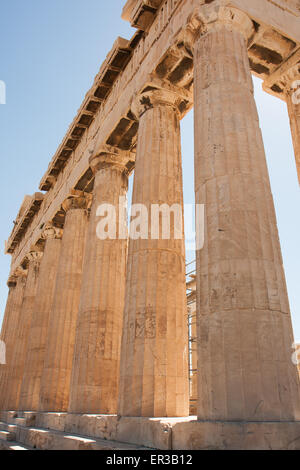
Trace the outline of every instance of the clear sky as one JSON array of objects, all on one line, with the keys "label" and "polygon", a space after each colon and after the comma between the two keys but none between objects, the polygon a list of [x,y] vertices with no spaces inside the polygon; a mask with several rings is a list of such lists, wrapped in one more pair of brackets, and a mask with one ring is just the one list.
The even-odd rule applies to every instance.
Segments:
[{"label": "clear sky", "polygon": [[[21,203],[25,194],[32,194],[38,190],[39,182],[73,118],[102,63],[117,36],[128,38],[132,36],[134,31],[120,16],[125,0],[113,0],[109,2],[101,0],[10,0],[1,2],[0,19],[0,80],[5,81],[7,88],[7,105],[0,105],[1,206],[0,221],[0,239],[3,249],[0,254],[0,320],[1,324],[7,293],[6,281],[9,273],[10,255],[4,255],[4,240],[8,238]],[[300,287],[299,283],[300,239],[300,197],[286,105],[281,101],[262,92],[260,80],[255,79],[255,92],[266,150],[271,182],[276,208],[296,340],[300,341]],[[193,112],[189,114],[182,122],[182,137],[185,203],[193,203]],[[193,259],[193,254],[188,252],[188,259]]]}]

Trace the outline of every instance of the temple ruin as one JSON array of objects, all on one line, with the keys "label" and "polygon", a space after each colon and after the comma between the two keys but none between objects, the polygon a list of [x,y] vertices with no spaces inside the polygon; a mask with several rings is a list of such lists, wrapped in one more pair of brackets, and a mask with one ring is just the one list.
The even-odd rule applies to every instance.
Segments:
[{"label": "temple ruin", "polygon": [[[121,16],[137,30],[130,40],[117,38],[40,183],[38,192],[25,197],[5,249],[12,259],[8,282],[9,291],[0,339],[6,345],[6,364],[0,365],[0,448],[83,449],[300,449],[300,380],[297,366],[291,359],[294,339],[276,218],[262,138],[253,91],[252,74],[263,79],[263,90],[286,102],[290,119],[298,175],[300,179],[300,0],[127,0]],[[183,206],[180,121],[193,107],[195,126],[195,203],[205,205],[205,242],[197,252],[196,268],[186,283],[185,238],[153,239],[101,239],[97,236],[98,208],[102,204],[115,205],[128,194],[128,177],[134,172],[132,204]],[[123,228],[119,214],[115,224]]]}]

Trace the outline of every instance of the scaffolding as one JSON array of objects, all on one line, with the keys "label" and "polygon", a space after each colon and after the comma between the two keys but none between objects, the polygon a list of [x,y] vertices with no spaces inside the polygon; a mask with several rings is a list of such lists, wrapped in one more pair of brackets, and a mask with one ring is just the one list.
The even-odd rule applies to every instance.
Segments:
[{"label": "scaffolding", "polygon": [[186,280],[187,302],[187,313],[188,331],[189,339],[188,337],[189,352],[188,356],[189,362],[189,386],[190,408],[190,415],[197,415],[197,336],[196,313],[196,259],[186,265]]}]

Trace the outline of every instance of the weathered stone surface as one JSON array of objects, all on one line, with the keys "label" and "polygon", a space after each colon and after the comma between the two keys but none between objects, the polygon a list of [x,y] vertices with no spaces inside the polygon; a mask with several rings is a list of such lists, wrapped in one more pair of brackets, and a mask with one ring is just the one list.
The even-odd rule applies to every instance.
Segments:
[{"label": "weathered stone surface", "polygon": [[16,441],[15,445],[23,445],[45,450],[64,449],[83,450],[110,449],[137,450],[143,447],[164,450],[300,450],[299,438],[300,422],[218,422],[198,421],[194,418],[163,418],[119,417],[112,415],[85,415],[65,413],[30,413],[5,413],[1,413],[0,430],[5,432],[14,433]]},{"label": "weathered stone surface", "polygon": [[264,150],[254,98],[245,38],[250,34],[247,16],[243,22],[235,21],[240,17],[232,9],[232,21],[216,21],[204,27],[195,45],[195,177],[196,203],[205,205],[205,247],[197,253],[198,368],[198,417],[202,420],[236,420],[275,421],[300,419],[300,385],[296,368],[291,359],[291,346],[294,342],[275,214]]},{"label": "weathered stone surface", "polygon": [[[123,221],[119,219],[119,197],[127,198],[128,178],[125,166],[129,159],[129,155],[123,153],[115,155],[108,149],[93,157],[90,164],[95,174],[95,179],[92,203],[83,268],[83,274],[76,337],[72,377],[70,403],[69,410],[73,413],[116,413],[117,405],[119,374],[120,346],[122,330],[122,317],[124,302],[127,244],[127,228],[123,239],[119,238],[119,229]],[[116,210],[116,239],[100,239],[97,232],[97,226],[100,220],[97,215],[98,207],[102,204],[111,204]]]},{"label": "weathered stone surface", "polygon": [[9,380],[8,388],[9,402],[7,402],[7,409],[17,410],[19,405],[20,392],[26,359],[27,347],[33,312],[33,308],[37,289],[40,263],[43,253],[37,251],[33,251],[28,254],[27,260],[28,262],[28,272],[22,302],[20,309],[20,315],[18,324],[16,326],[16,335],[12,359],[12,363]]},{"label": "weathered stone surface", "polygon": [[11,360],[12,354],[10,342],[11,341],[12,329],[15,327],[14,322],[16,321],[15,310],[15,305],[17,305],[19,301],[18,298],[20,295],[20,288],[21,284],[20,281],[17,289],[18,280],[18,276],[11,276],[8,282],[9,292],[5,312],[1,332],[1,339],[5,346],[5,364],[0,364],[0,410],[3,410],[5,408],[5,404],[7,397],[7,384],[9,369],[9,361]]},{"label": "weathered stone surface", "polygon": [[[7,365],[0,366],[0,409],[17,409],[20,394],[20,410],[53,410],[53,413],[3,413],[6,421],[0,428],[0,447],[9,448],[7,439],[17,439],[26,446],[44,449],[108,449],[123,448],[117,441],[165,449],[299,449],[300,417],[300,383],[291,348],[294,341],[274,209],[250,72],[263,79],[265,91],[287,101],[299,178],[300,134],[299,82],[300,78],[300,8],[297,0],[127,0],[122,14],[137,30],[131,40],[117,38],[40,184],[41,193],[25,197],[6,247],[12,256],[10,290],[1,336],[7,347]],[[118,207],[119,197],[126,195],[129,174],[135,169],[133,203],[143,203],[151,215],[154,204],[183,205],[179,121],[193,106],[193,87],[195,108],[195,177],[196,203],[205,204],[205,243],[197,258],[198,385],[191,381],[191,395],[198,393],[198,421],[183,417],[188,416],[188,335],[185,290],[185,259],[183,229],[179,227],[180,241],[172,232],[180,223],[171,222],[171,237],[150,237],[153,220],[146,228],[148,239],[130,239],[125,296],[127,236],[99,240],[98,209],[104,203]],[[30,259],[26,287],[23,268],[28,266],[28,254],[34,245],[39,251],[46,244],[38,278]],[[93,202],[85,246],[87,216],[83,191],[93,193]],[[117,213],[116,228],[126,231]],[[197,355],[191,352],[191,366],[197,362]],[[98,442],[96,438],[116,441],[112,443]],[[123,328],[123,339],[120,365],[120,342]],[[196,336],[193,321],[189,333]],[[59,240],[64,226],[63,242]]]},{"label": "weathered stone surface", "polygon": [[82,269],[88,219],[87,210],[91,196],[79,193],[73,195],[63,203],[63,209],[66,213],[64,228],[56,277],[53,301],[49,317],[49,323],[46,341],[45,360],[42,372],[39,411],[68,411],[70,387],[76,328],[82,277]]},{"label": "weathered stone surface", "polygon": [[[185,281],[185,252],[183,230],[183,225],[179,228],[180,238],[176,234],[174,219],[171,224],[170,239],[162,239],[162,223],[160,219],[157,239],[151,239],[151,222],[146,229],[146,239],[129,239],[129,247],[123,333],[121,355],[119,404],[118,413],[122,416],[188,416],[188,341]],[[158,90],[145,93],[137,98],[133,111],[140,117],[132,204],[144,204],[147,209],[149,218],[154,204],[166,204],[170,207],[177,203],[183,224],[183,207],[180,126],[177,111],[177,96],[168,91]]]},{"label": "weathered stone surface", "polygon": [[26,281],[27,271],[20,268],[15,274],[17,278],[16,285],[13,289],[12,304],[7,313],[8,314],[6,330],[4,336],[4,340],[6,348],[6,364],[1,366],[2,371],[1,380],[1,390],[2,404],[1,409],[11,409],[11,405],[16,406],[14,402],[12,402],[11,388],[11,379],[13,371],[15,347],[17,338],[18,325],[20,324],[22,313],[21,309],[24,296]]},{"label": "weathered stone surface", "polygon": [[172,427],[172,449],[199,450],[300,450],[300,445],[299,435],[300,429],[300,421],[280,422],[238,422],[222,421],[199,421],[190,419],[185,422],[180,422]]},{"label": "weathered stone surface", "polygon": [[[89,163],[90,149],[93,149],[97,140],[99,148],[107,142],[116,128],[132,121],[128,118],[132,97],[140,91],[150,74],[155,74],[166,63],[172,63],[165,70],[168,83],[182,82],[189,88],[192,82],[193,61],[188,51],[190,47],[182,41],[186,27],[190,27],[191,20],[194,10],[203,4],[204,0],[166,0],[162,7],[158,9],[152,25],[145,36],[136,35],[132,38],[129,64],[118,69],[118,75],[113,84],[100,88],[106,92],[98,97],[99,80],[103,78],[106,62],[103,66],[85,100],[75,121],[77,126],[87,107],[96,106],[97,111],[86,117],[88,124],[85,133],[75,142],[79,143],[73,152],[70,148],[64,152],[62,146],[55,156],[55,161],[61,160],[59,173],[54,176],[53,172],[57,171],[51,163],[42,181],[51,179],[53,190],[46,192],[40,211],[34,217],[32,230],[26,232],[19,245],[13,252],[12,271],[20,264],[30,249],[30,245],[37,242],[42,232],[41,225],[53,219],[71,189],[81,184],[82,176],[89,173]],[[272,0],[228,0],[229,3],[246,12],[256,23],[257,27],[249,48],[249,55],[253,64],[252,72],[265,79],[293,56],[300,44],[299,16],[289,2],[281,1],[280,6]],[[172,66],[174,49],[186,55]],[[125,134],[116,142],[121,146],[133,137]],[[65,143],[72,139],[73,125],[64,139]],[[217,5],[219,0],[214,0],[213,4]],[[130,126],[130,135],[134,130]],[[129,49],[124,49],[126,56]],[[189,110],[192,103],[188,103]]]},{"label": "weathered stone surface", "polygon": [[[16,279],[12,282],[12,278],[9,286],[9,290],[3,321],[1,331],[0,339],[2,342],[2,349],[3,347],[5,356],[3,359],[6,363],[6,341],[9,328],[9,320],[11,316],[11,312],[12,308],[14,295],[15,295]],[[2,410],[6,394],[4,386],[4,378],[6,374],[6,369],[7,367],[5,362],[4,364],[0,364],[0,410]]]},{"label": "weathered stone surface", "polygon": [[53,299],[57,269],[60,253],[62,231],[50,225],[45,228],[43,234],[46,240],[43,257],[41,262],[37,289],[37,293],[34,304],[32,319],[28,342],[24,372],[20,396],[19,409],[25,411],[38,410],[39,406],[41,375],[42,376],[44,365],[46,343],[48,334],[49,316]]},{"label": "weathered stone surface", "polygon": [[29,424],[21,424],[20,420],[26,419],[22,417],[23,413],[16,413],[12,416],[2,413],[0,425],[0,450],[25,450],[29,449],[46,450],[129,450],[146,450],[145,446],[136,445],[99,438],[81,433],[69,432],[62,429],[56,429],[55,423],[49,421],[50,426],[42,427],[38,421],[38,417],[43,417],[43,421],[47,424],[47,419],[51,414],[47,413],[37,414],[37,420],[33,425]]}]

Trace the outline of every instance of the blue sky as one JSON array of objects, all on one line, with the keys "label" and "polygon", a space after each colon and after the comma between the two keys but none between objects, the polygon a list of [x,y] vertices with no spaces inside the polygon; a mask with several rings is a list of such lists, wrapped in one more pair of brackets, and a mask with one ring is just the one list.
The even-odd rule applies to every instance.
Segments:
[{"label": "blue sky", "polygon": [[[121,19],[121,11],[125,0],[115,0],[108,2],[100,0],[11,0],[2,3],[0,14],[0,80],[5,81],[7,88],[7,105],[0,105],[1,208],[0,219],[0,241],[3,248],[0,254],[0,324],[5,306],[7,291],[6,283],[9,272],[10,256],[4,254],[4,240],[8,238],[21,203],[25,194],[31,194],[38,190],[38,184],[93,80],[117,36],[128,38],[132,36],[134,30]],[[255,79],[255,93],[263,134],[276,210],[296,339],[300,342],[300,294],[299,283],[300,239],[300,193],[297,179],[287,111],[284,103],[262,92],[260,80]],[[193,185],[193,112],[189,114],[182,122],[182,138],[185,204],[194,202]],[[193,254],[188,252],[188,258],[192,260]]]}]

